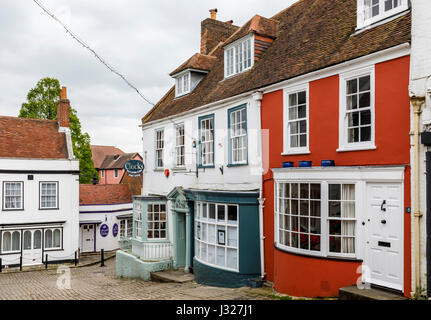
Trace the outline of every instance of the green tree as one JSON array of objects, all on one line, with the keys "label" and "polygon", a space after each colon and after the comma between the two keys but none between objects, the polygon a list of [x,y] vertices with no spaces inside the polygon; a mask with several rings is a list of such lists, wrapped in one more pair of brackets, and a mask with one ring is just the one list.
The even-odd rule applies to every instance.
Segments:
[{"label": "green tree", "polygon": [[[18,117],[36,119],[44,119],[53,120],[57,119],[57,104],[60,98],[60,94],[61,90],[59,80],[52,78],[44,78],[39,81],[35,87],[31,89],[27,95],[27,102],[23,103]],[[94,175],[98,180],[98,174],[94,167],[90,145],[90,137],[87,132],[82,132],[80,120],[77,115],[77,111],[71,107],[70,110],[70,127],[74,156],[79,159],[80,175],[80,183],[90,183]]]}]

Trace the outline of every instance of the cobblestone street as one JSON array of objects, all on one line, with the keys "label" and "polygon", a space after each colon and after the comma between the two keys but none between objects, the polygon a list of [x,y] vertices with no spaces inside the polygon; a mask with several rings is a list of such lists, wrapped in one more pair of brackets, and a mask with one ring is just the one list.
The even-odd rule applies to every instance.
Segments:
[{"label": "cobblestone street", "polygon": [[193,282],[189,282],[181,284],[175,283],[163,283],[148,281],[124,279],[118,279],[115,274],[115,258],[105,262],[105,267],[93,266],[70,269],[71,278],[70,289],[59,289],[56,282],[63,283],[61,279],[65,277],[66,273],[61,274],[54,270],[48,270],[27,272],[7,273],[0,274],[0,300],[6,300],[134,300],[262,300],[270,299],[269,296],[272,292],[271,288],[257,289],[246,288],[232,289],[203,286]]}]

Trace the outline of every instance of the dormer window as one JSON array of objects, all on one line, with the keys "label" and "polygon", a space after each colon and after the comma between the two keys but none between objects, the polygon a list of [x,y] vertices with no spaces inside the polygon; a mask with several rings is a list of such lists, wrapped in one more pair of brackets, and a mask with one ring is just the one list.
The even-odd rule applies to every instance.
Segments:
[{"label": "dormer window", "polygon": [[359,29],[390,17],[408,9],[409,5],[407,0],[358,0],[357,24],[357,28]]},{"label": "dormer window", "polygon": [[190,92],[191,85],[190,80],[191,82],[190,72],[187,72],[177,77],[176,78],[176,97],[178,97],[186,94]]},{"label": "dormer window", "polygon": [[243,38],[229,45],[224,49],[225,71],[225,78],[241,73],[249,69],[253,66],[254,60],[254,44],[253,35]]}]

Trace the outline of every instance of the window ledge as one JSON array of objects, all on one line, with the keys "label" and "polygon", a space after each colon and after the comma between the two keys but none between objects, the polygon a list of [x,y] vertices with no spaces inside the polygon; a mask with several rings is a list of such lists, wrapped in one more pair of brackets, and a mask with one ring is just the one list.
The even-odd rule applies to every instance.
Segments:
[{"label": "window ledge", "polygon": [[378,148],[374,145],[361,145],[355,146],[351,145],[353,146],[343,146],[336,150],[336,152],[343,152],[358,151],[371,150],[375,150]]},{"label": "window ledge", "polygon": [[309,254],[301,252],[295,250],[291,250],[279,247],[276,242],[275,244],[274,242],[274,248],[279,251],[290,254],[294,255],[301,256],[313,259],[319,259],[332,260],[343,261],[362,262],[363,260],[355,257],[351,257],[335,256],[331,255],[325,256],[321,254]]},{"label": "window ledge", "polygon": [[308,150],[291,150],[284,152],[281,154],[282,156],[297,155],[308,155],[312,153],[307,149]]},{"label": "window ledge", "polygon": [[206,166],[200,165],[197,167],[200,169],[211,169],[215,168],[215,165],[210,165]]},{"label": "window ledge", "polygon": [[156,172],[164,172],[164,169],[162,168],[157,168],[152,171]]},{"label": "window ledge", "polygon": [[226,167],[231,168],[231,167],[235,167],[248,166],[248,162],[244,162],[246,163],[242,163],[232,164],[234,163],[230,164],[227,164]]},{"label": "window ledge", "polygon": [[186,167],[176,167],[171,170],[175,173],[176,172],[186,172],[188,171]]}]

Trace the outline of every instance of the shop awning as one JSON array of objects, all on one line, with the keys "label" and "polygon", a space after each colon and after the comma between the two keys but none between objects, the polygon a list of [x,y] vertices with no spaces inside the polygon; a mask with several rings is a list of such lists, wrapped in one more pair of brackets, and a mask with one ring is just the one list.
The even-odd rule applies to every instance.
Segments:
[{"label": "shop awning", "polygon": [[80,225],[89,224],[97,224],[97,225],[102,223],[102,221],[100,220],[80,220]]}]

